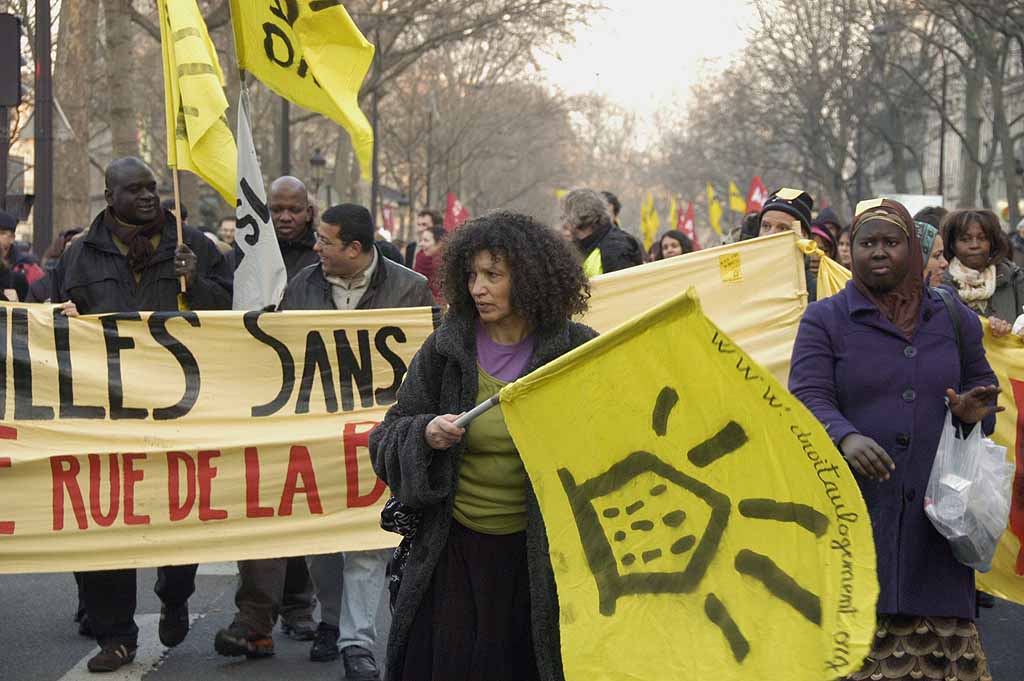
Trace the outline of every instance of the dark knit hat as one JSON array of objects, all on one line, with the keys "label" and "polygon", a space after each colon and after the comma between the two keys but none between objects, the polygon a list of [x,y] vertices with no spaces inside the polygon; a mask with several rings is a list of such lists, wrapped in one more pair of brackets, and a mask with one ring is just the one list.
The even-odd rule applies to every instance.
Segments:
[{"label": "dark knit hat", "polygon": [[835,211],[830,207],[825,207],[819,212],[815,221],[816,224],[825,225],[834,225],[841,230],[843,224]]},{"label": "dark knit hat", "polygon": [[15,217],[4,211],[0,210],[0,231],[16,231],[18,221]]},{"label": "dark knit hat", "polygon": [[809,194],[801,190],[788,188],[781,188],[772,194],[764,204],[760,212],[759,219],[766,213],[770,211],[783,211],[800,221],[804,236],[809,236],[812,218],[813,200]]}]

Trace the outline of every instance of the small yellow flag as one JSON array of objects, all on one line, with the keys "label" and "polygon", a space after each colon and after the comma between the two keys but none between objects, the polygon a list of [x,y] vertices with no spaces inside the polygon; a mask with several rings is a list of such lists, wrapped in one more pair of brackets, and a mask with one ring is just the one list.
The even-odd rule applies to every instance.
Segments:
[{"label": "small yellow flag", "polygon": [[738,213],[745,214],[747,209],[747,202],[737,186],[733,181],[729,181],[729,199],[730,211]]},{"label": "small yellow flag", "polygon": [[649,192],[645,201],[642,205],[641,212],[641,229],[644,241],[645,251],[650,249],[660,228],[660,220],[654,204],[654,199],[653,194]]},{"label": "small yellow flag", "polygon": [[237,151],[234,138],[224,116],[229,106],[223,90],[223,76],[216,53],[195,0],[158,0],[164,73],[165,107],[169,166],[195,173],[213,187],[233,207],[236,202],[236,173]]},{"label": "small yellow flag", "polygon": [[721,222],[723,210],[720,202],[716,200],[714,190],[710,182],[707,185],[708,207],[711,226],[718,235],[722,236],[722,229]]},{"label": "small yellow flag", "polygon": [[798,248],[806,255],[816,256],[820,257],[817,279],[816,293],[818,301],[840,292],[852,278],[852,273],[842,265],[828,257],[813,240],[805,239],[799,239],[797,243]]},{"label": "small yellow flag", "polygon": [[878,587],[871,521],[856,481],[816,417],[706,318],[692,289],[503,388],[500,408],[525,466],[543,514],[560,605],[561,648],[566,681],[605,679],[688,679],[817,681],[842,677],[859,667],[874,637]]},{"label": "small yellow flag", "polygon": [[555,189],[555,195],[558,200],[562,199],[568,194],[569,190],[565,189]]},{"label": "small yellow flag", "polygon": [[672,196],[670,204],[670,211],[668,229],[673,230],[677,229],[678,223],[678,207],[676,197]]},{"label": "small yellow flag", "polygon": [[358,94],[374,57],[374,48],[361,33],[340,1],[333,0],[310,2],[268,2],[264,0],[231,0],[231,10],[239,68],[248,71],[281,97],[327,117],[339,124],[349,133],[364,178],[370,178],[373,141],[372,127],[359,107]]}]

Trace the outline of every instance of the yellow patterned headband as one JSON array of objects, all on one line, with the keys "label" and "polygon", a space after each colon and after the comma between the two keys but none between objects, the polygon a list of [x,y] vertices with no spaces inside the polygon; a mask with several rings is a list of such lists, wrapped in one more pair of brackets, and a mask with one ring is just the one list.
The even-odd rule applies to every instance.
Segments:
[{"label": "yellow patterned headband", "polygon": [[883,206],[883,199],[872,199],[859,202],[856,207],[855,213],[857,217],[856,224],[851,236],[855,234],[864,223],[870,220],[878,220],[891,223],[898,226],[909,238],[910,234],[907,226],[903,221],[898,219],[887,209]]}]

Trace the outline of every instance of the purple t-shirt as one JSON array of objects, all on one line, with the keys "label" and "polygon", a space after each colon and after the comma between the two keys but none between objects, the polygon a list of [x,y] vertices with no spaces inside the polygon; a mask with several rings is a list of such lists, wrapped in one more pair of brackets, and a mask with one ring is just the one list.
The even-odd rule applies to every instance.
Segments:
[{"label": "purple t-shirt", "polygon": [[518,343],[511,345],[500,344],[491,339],[481,322],[477,320],[476,338],[478,363],[485,372],[495,378],[505,382],[512,382],[523,374],[535,349],[535,336],[531,334]]}]

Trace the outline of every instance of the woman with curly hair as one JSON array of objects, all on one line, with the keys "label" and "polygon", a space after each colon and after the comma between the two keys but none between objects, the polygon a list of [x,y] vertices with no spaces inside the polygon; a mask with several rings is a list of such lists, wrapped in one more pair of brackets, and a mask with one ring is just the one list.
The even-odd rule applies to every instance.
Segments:
[{"label": "woman with curly hair", "polygon": [[413,359],[395,405],[369,437],[374,470],[404,506],[421,514],[397,594],[388,646],[388,681],[512,681],[561,679],[557,600],[544,526],[535,495],[499,407],[480,416],[464,430],[454,424],[460,414],[495,395],[504,386],[595,337],[597,332],[570,319],[586,310],[590,291],[578,257],[556,232],[525,215],[499,211],[468,222],[450,237],[441,265],[444,294],[450,306],[446,316]]}]

